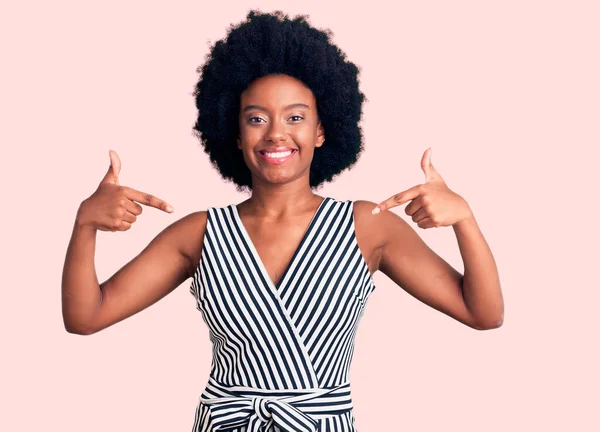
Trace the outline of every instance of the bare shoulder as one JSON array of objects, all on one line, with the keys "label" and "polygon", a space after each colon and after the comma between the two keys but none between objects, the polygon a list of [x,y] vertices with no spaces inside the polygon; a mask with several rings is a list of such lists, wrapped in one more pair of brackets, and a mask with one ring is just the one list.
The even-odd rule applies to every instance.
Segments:
[{"label": "bare shoulder", "polygon": [[365,200],[356,200],[353,205],[354,209],[355,228],[365,237],[371,237],[378,248],[382,247],[385,242],[385,230],[381,228],[382,222],[382,218],[379,218],[380,215],[373,215],[372,210],[376,207],[378,203]]},{"label": "bare shoulder", "polygon": [[389,239],[389,235],[392,234],[391,228],[394,232],[401,235],[407,233],[414,232],[414,229],[402,218],[393,211],[389,210],[373,215],[372,211],[379,203],[363,200],[355,201],[355,219],[368,228],[369,234],[377,237],[379,245],[383,247]]},{"label": "bare shoulder", "polygon": [[377,203],[365,200],[357,200],[353,202],[354,222],[357,242],[372,274],[379,270],[380,261],[383,247],[385,243],[385,232],[381,227],[380,221],[371,212],[377,205]]},{"label": "bare shoulder", "polygon": [[174,241],[178,250],[186,262],[186,268],[188,277],[192,277],[199,262],[202,245],[207,222],[207,210],[202,210],[191,213],[174,222],[166,229],[172,231],[172,241]]},{"label": "bare shoulder", "polygon": [[375,270],[382,270],[382,261],[384,248],[391,242],[409,247],[410,243],[415,241],[416,233],[412,227],[402,218],[392,211],[385,211],[375,215],[372,214],[372,210],[378,205],[378,203],[366,200],[358,200],[354,202],[354,212],[357,240],[361,244],[365,244],[365,249],[373,249],[374,261],[377,265]]}]

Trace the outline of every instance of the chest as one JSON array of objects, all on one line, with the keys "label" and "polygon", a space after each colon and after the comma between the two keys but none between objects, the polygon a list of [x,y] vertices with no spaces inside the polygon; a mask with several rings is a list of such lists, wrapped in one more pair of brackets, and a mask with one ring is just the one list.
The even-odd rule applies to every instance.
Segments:
[{"label": "chest", "polygon": [[294,260],[301,257],[294,257],[299,251],[301,244],[306,241],[305,236],[306,232],[305,228],[297,223],[278,223],[277,225],[267,224],[260,225],[251,223],[246,226],[246,231],[257,255],[256,258],[259,264],[263,266],[275,286],[279,285],[281,279]]}]

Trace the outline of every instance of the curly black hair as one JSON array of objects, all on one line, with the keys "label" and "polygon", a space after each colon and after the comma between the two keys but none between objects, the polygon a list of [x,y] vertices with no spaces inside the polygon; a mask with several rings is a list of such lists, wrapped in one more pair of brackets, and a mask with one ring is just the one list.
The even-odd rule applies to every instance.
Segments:
[{"label": "curly black hair", "polygon": [[318,115],[324,128],[326,141],[324,145],[315,149],[310,169],[310,187],[314,189],[356,163],[363,148],[363,135],[359,122],[362,116],[362,106],[365,96],[359,89],[358,77],[360,70],[356,65],[346,60],[346,55],[330,40],[332,33],[330,29],[320,30],[309,25],[308,15],[299,15],[292,19],[282,12],[264,13],[251,9],[245,20],[236,26],[231,25],[225,38],[216,42],[206,56],[204,65],[197,68],[200,77],[195,87],[194,95],[198,114],[193,133],[199,138],[212,163],[224,179],[235,183],[238,191],[252,190],[251,174],[237,145],[239,130],[238,119],[241,93],[256,79],[266,75],[289,75],[299,80],[314,93]]}]

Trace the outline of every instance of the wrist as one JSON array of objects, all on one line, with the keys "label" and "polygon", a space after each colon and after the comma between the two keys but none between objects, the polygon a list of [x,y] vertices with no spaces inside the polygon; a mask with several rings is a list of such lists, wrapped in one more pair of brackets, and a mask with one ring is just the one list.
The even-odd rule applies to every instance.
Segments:
[{"label": "wrist", "polygon": [[466,226],[477,224],[474,216],[472,212],[469,212],[469,214],[454,224],[453,225],[454,228],[456,228],[460,229]]},{"label": "wrist", "polygon": [[77,212],[74,225],[74,229],[78,231],[96,231],[96,229],[90,224],[86,220],[83,216],[83,211],[82,209],[84,205],[85,201],[80,204],[80,205]]}]

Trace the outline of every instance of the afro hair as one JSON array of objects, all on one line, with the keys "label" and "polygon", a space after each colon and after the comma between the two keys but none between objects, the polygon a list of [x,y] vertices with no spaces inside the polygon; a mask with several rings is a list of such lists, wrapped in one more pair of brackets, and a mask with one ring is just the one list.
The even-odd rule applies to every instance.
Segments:
[{"label": "afro hair", "polygon": [[265,75],[284,74],[298,79],[312,91],[316,101],[318,116],[324,128],[326,140],[324,145],[315,149],[310,169],[310,187],[315,189],[355,163],[363,149],[363,134],[359,124],[362,114],[362,106],[365,96],[359,89],[359,67],[346,60],[346,55],[331,42],[332,32],[328,30],[319,30],[308,24],[308,15],[299,15],[292,19],[279,10],[270,14],[253,10],[248,13],[246,20],[236,26],[231,25],[225,38],[216,42],[211,48],[205,59],[205,63],[196,70],[200,75],[194,93],[198,114],[193,133],[199,138],[212,163],[224,179],[235,183],[237,191],[248,191],[252,189],[251,173],[238,147],[240,95],[253,81]]}]

